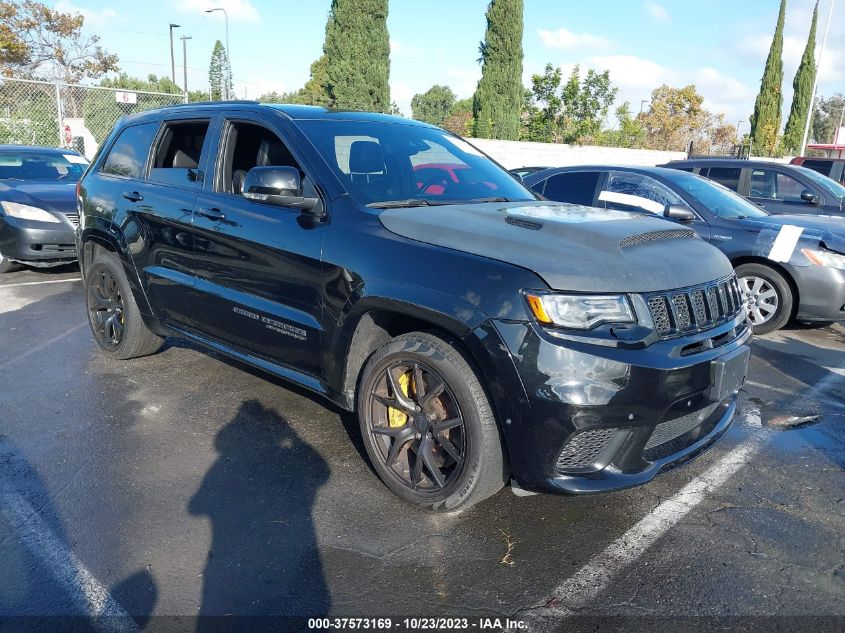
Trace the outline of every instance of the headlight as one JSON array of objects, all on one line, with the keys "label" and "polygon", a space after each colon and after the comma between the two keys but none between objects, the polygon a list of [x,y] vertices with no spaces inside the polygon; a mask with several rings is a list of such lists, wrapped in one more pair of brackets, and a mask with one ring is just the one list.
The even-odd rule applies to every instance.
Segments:
[{"label": "headlight", "polygon": [[35,207],[18,203],[6,201],[0,202],[6,215],[21,219],[53,223],[60,223],[60,219],[45,210]]},{"label": "headlight", "polygon": [[552,294],[533,294],[527,293],[526,298],[533,314],[541,324],[581,330],[589,330],[603,323],[635,323],[636,319],[626,295],[574,295]]},{"label": "headlight", "polygon": [[833,251],[822,250],[802,249],[802,253],[815,265],[845,270],[845,255],[832,252]]}]

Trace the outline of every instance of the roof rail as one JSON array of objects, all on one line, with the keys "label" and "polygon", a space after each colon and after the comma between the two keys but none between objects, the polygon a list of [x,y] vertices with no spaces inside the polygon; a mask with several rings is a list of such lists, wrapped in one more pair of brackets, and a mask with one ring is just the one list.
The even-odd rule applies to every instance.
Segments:
[{"label": "roof rail", "polygon": [[202,106],[214,105],[218,106],[235,105],[239,105],[243,104],[254,105],[260,104],[260,102],[255,100],[227,100],[225,101],[210,101],[192,102],[173,104],[173,106],[164,106],[167,107]]}]

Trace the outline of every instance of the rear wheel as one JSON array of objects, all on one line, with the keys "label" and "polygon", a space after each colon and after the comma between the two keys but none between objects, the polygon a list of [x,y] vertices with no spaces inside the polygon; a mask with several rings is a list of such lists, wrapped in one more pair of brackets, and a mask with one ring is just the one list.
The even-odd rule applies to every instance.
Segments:
[{"label": "rear wheel", "polygon": [[784,277],[777,271],[765,265],[752,263],[740,265],[736,270],[740,288],[742,294],[746,312],[752,325],[755,334],[765,334],[782,328],[790,319],[793,307],[793,295],[791,287]]},{"label": "rear wheel", "polygon": [[487,397],[475,373],[460,353],[445,341],[431,334],[416,332],[399,336],[374,353],[363,370],[358,393],[358,413],[365,446],[372,463],[385,484],[403,500],[424,509],[446,511],[467,508],[500,490],[506,480],[504,458],[497,426]]},{"label": "rear wheel", "polygon": [[148,355],[157,352],[163,343],[163,339],[148,329],[143,320],[133,296],[121,264],[114,255],[106,254],[97,257],[88,268],[85,280],[89,322],[96,342],[108,355],[118,359],[129,359]]},{"label": "rear wheel", "polygon": [[0,252],[0,274],[4,273],[13,272],[20,269],[21,265],[6,258]]}]

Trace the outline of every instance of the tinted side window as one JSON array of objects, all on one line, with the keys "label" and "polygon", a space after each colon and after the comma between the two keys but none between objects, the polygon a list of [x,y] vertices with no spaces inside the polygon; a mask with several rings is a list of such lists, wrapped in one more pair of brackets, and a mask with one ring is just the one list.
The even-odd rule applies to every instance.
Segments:
[{"label": "tinted side window", "polygon": [[793,178],[785,174],[765,169],[753,169],[751,183],[751,196],[789,202],[801,202],[800,193],[807,188]]},{"label": "tinted side window", "polygon": [[201,175],[199,171],[199,163],[209,124],[208,120],[167,124],[166,128],[160,137],[158,145],[154,153],[152,167],[149,174],[149,180],[156,182],[185,186],[199,187],[201,182]]},{"label": "tinted side window", "polygon": [[708,178],[734,191],[738,191],[741,172],[741,168],[725,167],[712,167],[709,171]]},{"label": "tinted side window", "polygon": [[606,208],[610,209],[636,211],[645,211],[660,215],[664,212],[666,207],[671,204],[684,204],[682,199],[667,187],[650,177],[642,175],[617,172],[612,172],[599,195],[599,200],[604,201]]},{"label": "tinted side window", "polygon": [[702,177],[707,178],[709,177],[710,168],[708,167],[703,167],[699,169],[698,174],[698,175]]},{"label": "tinted side window", "polygon": [[589,206],[593,204],[594,195],[599,176],[599,172],[574,172],[555,175],[546,180],[544,195],[552,200]]},{"label": "tinted side window", "polygon": [[818,172],[826,176],[830,176],[831,174],[834,163],[833,161],[808,159],[803,162],[802,166]]},{"label": "tinted side window", "polygon": [[158,123],[151,122],[125,128],[118,136],[111,148],[102,165],[101,172],[109,174],[131,178],[142,178],[147,157],[154,137],[159,127]]},{"label": "tinted side window", "polygon": [[244,122],[231,122],[227,133],[223,151],[222,176],[218,185],[218,191],[242,195],[247,173],[254,167],[283,166],[296,167],[301,173],[301,168],[285,144],[275,133],[260,125]]}]

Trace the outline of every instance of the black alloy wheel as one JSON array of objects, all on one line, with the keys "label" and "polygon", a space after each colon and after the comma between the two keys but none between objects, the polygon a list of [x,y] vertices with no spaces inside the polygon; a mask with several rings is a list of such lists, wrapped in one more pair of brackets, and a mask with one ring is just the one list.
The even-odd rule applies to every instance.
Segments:
[{"label": "black alloy wheel", "polygon": [[465,462],[467,437],[464,420],[456,399],[446,382],[434,369],[417,360],[400,360],[385,367],[368,396],[368,427],[383,462],[391,474],[403,485],[419,493],[437,492],[447,488],[459,478]]},{"label": "black alloy wheel", "polygon": [[106,269],[100,269],[89,283],[87,295],[89,313],[93,331],[100,344],[107,349],[113,349],[119,346],[123,338],[124,326],[124,305],[118,284],[111,272]]}]

